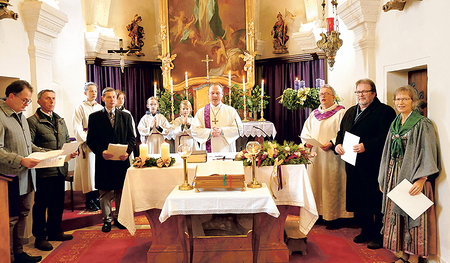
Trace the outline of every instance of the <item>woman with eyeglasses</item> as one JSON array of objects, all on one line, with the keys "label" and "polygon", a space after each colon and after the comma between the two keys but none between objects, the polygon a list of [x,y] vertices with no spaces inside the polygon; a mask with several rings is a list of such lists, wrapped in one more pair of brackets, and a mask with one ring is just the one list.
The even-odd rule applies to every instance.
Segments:
[{"label": "woman with eyeglasses", "polygon": [[435,129],[431,121],[419,113],[416,109],[419,100],[414,88],[408,85],[398,88],[394,93],[394,101],[395,107],[399,113],[391,124],[385,144],[381,161],[378,179],[383,196],[382,211],[384,215],[383,226],[383,247],[394,252],[403,251],[402,256],[395,263],[409,262],[414,263],[419,262],[419,257],[425,258],[437,252],[436,223],[435,206],[433,205],[415,220],[410,217],[387,196],[389,192],[404,180],[409,181],[412,185],[407,194],[413,196],[422,193],[434,202],[434,196],[432,183],[439,173],[438,146]]}]

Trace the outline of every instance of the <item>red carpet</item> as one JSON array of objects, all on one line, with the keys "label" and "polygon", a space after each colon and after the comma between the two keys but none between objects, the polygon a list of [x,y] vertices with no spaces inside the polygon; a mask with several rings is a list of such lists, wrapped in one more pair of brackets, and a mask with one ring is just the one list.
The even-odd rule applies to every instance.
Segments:
[{"label": "red carpet", "polygon": [[[64,242],[57,248],[46,258],[41,262],[48,263],[52,262],[93,263],[135,263],[146,262],[146,254],[151,245],[152,239],[150,229],[138,229],[135,236],[131,236],[127,230],[118,230],[114,229],[109,233],[104,233],[99,230],[79,230],[74,232],[74,239],[70,241]],[[324,225],[315,225],[308,235],[307,246],[307,255],[295,254],[290,256],[290,262],[327,263],[374,263],[391,262],[397,259],[392,253],[384,249],[371,250],[366,247],[368,243],[360,244],[356,244],[352,241],[353,237],[359,234],[360,229],[356,228],[342,228],[338,230],[326,230]],[[149,224],[145,216],[137,216],[135,219],[136,224],[141,225]],[[295,216],[289,216],[288,220],[295,220]]]}]

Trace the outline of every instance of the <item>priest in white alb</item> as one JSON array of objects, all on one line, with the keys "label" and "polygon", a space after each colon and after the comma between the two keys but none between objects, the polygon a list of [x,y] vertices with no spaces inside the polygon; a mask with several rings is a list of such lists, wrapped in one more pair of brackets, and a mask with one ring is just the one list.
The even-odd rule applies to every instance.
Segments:
[{"label": "priest in white alb", "polygon": [[235,143],[242,132],[242,123],[238,113],[233,107],[226,105],[222,103],[223,93],[223,88],[219,83],[214,83],[209,88],[208,92],[210,103],[198,110],[191,125],[192,134],[193,138],[201,144],[202,149],[206,149],[209,152],[236,152],[236,147]]},{"label": "priest in white alb", "polygon": [[305,122],[301,134],[302,141],[306,141],[302,138],[312,138],[319,142],[323,146],[319,147],[306,143],[306,146],[318,154],[307,168],[310,181],[317,207],[319,213],[328,224],[327,228],[339,228],[339,223],[335,219],[353,217],[354,214],[346,211],[346,176],[344,162],[341,160],[339,155],[335,155],[331,148],[335,142],[336,136],[339,129],[341,120],[344,115],[345,111],[344,107],[335,103],[335,90],[329,85],[325,85],[320,89],[319,96],[320,104],[319,108],[313,111]]}]

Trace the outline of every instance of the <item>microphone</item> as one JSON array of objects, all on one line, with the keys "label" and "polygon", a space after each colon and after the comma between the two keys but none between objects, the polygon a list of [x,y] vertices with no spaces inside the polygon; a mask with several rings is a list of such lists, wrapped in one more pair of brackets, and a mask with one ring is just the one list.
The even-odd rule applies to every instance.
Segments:
[{"label": "microphone", "polygon": [[259,127],[255,126],[252,126],[252,127],[261,131],[264,133],[265,137],[270,137],[264,130]]}]

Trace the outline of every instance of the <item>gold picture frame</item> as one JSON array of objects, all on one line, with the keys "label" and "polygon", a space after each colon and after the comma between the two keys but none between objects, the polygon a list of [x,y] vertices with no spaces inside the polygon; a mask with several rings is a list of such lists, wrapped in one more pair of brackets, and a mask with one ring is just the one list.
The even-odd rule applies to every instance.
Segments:
[{"label": "gold picture frame", "polygon": [[[160,7],[161,27],[160,35],[162,47],[162,55],[157,57],[162,61],[163,81],[163,87],[170,92],[170,77],[173,77],[173,92],[184,91],[186,87],[185,74],[188,73],[188,87],[203,85],[207,83],[220,83],[225,87],[229,87],[229,81],[227,69],[234,69],[231,82],[231,86],[238,84],[241,89],[244,83],[240,75],[245,76],[245,84],[246,90],[251,90],[255,83],[254,60],[256,54],[254,50],[255,32],[254,25],[253,0],[242,0],[224,1],[220,6],[217,0],[184,1],[180,0],[160,0]],[[217,9],[221,8],[225,10],[219,16],[223,14],[226,19],[236,12],[235,18],[245,13],[245,18],[240,19],[245,22],[245,32],[233,23],[239,19],[229,21],[219,22],[223,26],[227,39],[217,37],[212,41],[204,40],[207,38],[200,36],[201,31],[193,28],[192,24],[197,22],[193,6],[197,9],[197,14],[199,14],[197,6],[198,2],[215,2]],[[211,59],[216,61],[216,65],[224,68],[218,68],[215,74],[210,74],[213,70],[206,70],[205,64],[200,61],[198,53],[203,50],[205,54],[202,60],[206,60],[206,54]],[[238,37],[236,48],[241,45],[241,54],[231,54],[230,48],[226,49],[224,45],[226,41],[235,43]],[[230,66],[230,59],[233,55],[234,62],[238,61],[242,68],[234,63],[234,67]],[[204,75],[198,73],[199,68],[204,68]],[[193,56],[194,53],[197,57],[194,59],[184,56]],[[242,39],[245,39],[245,50],[243,47]],[[210,51],[204,51],[209,49],[208,44],[211,46]],[[197,73],[191,73],[195,69]],[[246,6],[243,11],[242,5]]]}]

